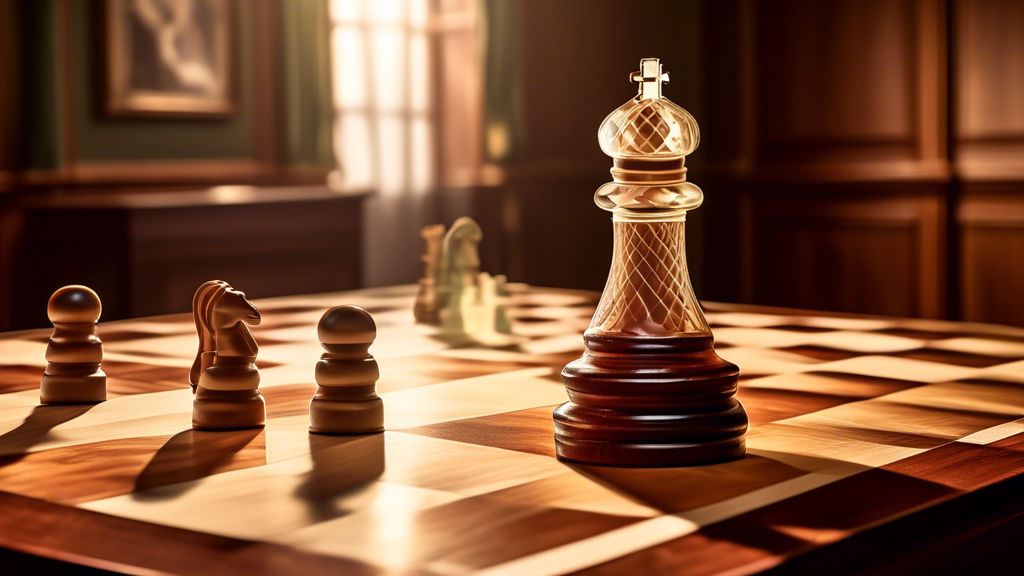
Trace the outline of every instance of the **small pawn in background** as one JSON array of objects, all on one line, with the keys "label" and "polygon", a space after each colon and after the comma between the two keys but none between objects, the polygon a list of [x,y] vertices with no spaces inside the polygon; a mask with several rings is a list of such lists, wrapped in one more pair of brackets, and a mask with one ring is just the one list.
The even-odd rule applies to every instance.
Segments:
[{"label": "small pawn in background", "polygon": [[203,284],[196,293],[193,303],[193,313],[199,337],[199,350],[189,377],[195,396],[193,407],[193,430],[226,430],[264,427],[266,418],[265,402],[258,390],[260,376],[255,363],[258,347],[247,325],[255,326],[261,323],[261,314],[243,293],[234,289],[226,282],[215,280]]},{"label": "small pawn in background", "polygon": [[417,323],[438,324],[437,268],[441,250],[441,244],[445,234],[445,227],[442,223],[423,227],[420,234],[426,242],[425,251],[422,260],[424,264],[424,275],[419,281],[419,290],[417,294],[413,311]]},{"label": "small pawn in background", "polygon": [[98,295],[87,286],[71,285],[59,289],[50,298],[46,312],[55,329],[47,346],[45,357],[48,363],[40,384],[40,403],[45,404],[84,403],[98,403],[106,400],[106,375],[100,368],[103,356],[102,342],[96,334],[97,324],[102,308]]},{"label": "small pawn in background", "polygon": [[331,308],[323,315],[318,325],[318,337],[325,352],[316,366],[315,377],[319,389],[310,403],[310,432],[324,434],[366,434],[384,432],[383,400],[376,394],[376,384],[379,374],[377,363],[368,350],[376,337],[375,323],[368,312],[358,306],[344,305]]}]

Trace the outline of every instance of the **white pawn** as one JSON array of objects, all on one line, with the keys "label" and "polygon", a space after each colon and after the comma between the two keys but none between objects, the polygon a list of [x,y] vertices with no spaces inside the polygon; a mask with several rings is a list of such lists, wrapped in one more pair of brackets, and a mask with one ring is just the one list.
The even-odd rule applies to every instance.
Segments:
[{"label": "white pawn", "polygon": [[96,334],[97,322],[101,313],[101,303],[97,294],[89,288],[81,285],[70,285],[59,289],[50,298],[46,312],[55,329],[47,346],[45,357],[48,363],[40,384],[40,403],[45,404],[84,403],[98,403],[106,400],[106,376],[100,367],[103,357],[102,342]]},{"label": "white pawn", "polygon": [[322,317],[318,325],[318,337],[325,352],[316,366],[315,375],[318,389],[310,404],[310,432],[325,434],[360,434],[384,432],[383,403],[375,388],[379,375],[377,363],[368,350],[376,336],[375,323],[368,312],[358,306],[344,305],[329,309]]}]

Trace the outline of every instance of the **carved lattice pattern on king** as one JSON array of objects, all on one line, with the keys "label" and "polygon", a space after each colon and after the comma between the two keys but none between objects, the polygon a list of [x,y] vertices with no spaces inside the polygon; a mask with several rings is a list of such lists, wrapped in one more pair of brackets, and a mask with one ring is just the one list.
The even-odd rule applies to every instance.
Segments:
[{"label": "carved lattice pattern on king", "polygon": [[710,335],[710,330],[690,285],[685,258],[684,221],[643,223],[633,222],[615,222],[614,256],[608,281],[591,325],[591,332],[620,333],[651,336]]},{"label": "carved lattice pattern on king", "polygon": [[655,100],[631,101],[613,112],[602,128],[607,134],[602,137],[609,140],[611,149],[605,151],[616,155],[624,156],[667,157],[679,157],[693,150],[700,136],[695,123],[689,113],[668,100]]}]

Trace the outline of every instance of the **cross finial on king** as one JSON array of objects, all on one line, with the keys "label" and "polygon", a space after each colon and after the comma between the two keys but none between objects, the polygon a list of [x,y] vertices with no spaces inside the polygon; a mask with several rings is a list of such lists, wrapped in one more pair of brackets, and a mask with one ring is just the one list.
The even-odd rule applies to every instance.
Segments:
[{"label": "cross finial on king", "polygon": [[632,73],[631,79],[640,84],[639,93],[607,116],[599,129],[599,141],[603,151],[617,160],[626,158],[651,160],[662,159],[679,159],[695,151],[699,141],[699,131],[696,121],[688,112],[662,95],[662,84],[668,81],[668,74],[663,72],[660,60],[656,58],[646,58],[640,62],[640,71]]},{"label": "cross finial on king", "polygon": [[642,100],[658,98],[662,97],[661,89],[662,83],[669,83],[669,74],[666,72],[662,72],[662,66],[658,58],[643,58],[640,63],[640,71],[631,73],[630,80],[639,84],[639,89],[637,99]]}]

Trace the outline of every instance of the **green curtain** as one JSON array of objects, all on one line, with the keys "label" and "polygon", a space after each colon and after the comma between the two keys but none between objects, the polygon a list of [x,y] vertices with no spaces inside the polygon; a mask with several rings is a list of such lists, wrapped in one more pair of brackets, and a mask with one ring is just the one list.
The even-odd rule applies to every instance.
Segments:
[{"label": "green curtain", "polygon": [[485,23],[481,30],[485,47],[485,82],[484,137],[488,160],[499,163],[514,159],[518,150],[523,149],[525,136],[522,121],[522,106],[517,57],[518,46],[517,29],[518,8],[515,0],[482,0]]},{"label": "green curtain", "polygon": [[333,165],[332,134],[333,112],[330,77],[329,20],[327,0],[287,0],[282,3],[283,9],[286,128],[286,147],[288,163],[295,164]]},{"label": "green curtain", "polygon": [[64,163],[61,125],[63,121],[59,97],[62,90],[58,57],[57,19],[56,4],[54,0],[37,0],[30,2],[18,3],[13,15],[22,21],[21,52],[29,63],[22,66],[23,95],[21,101],[24,117],[21,125],[26,127],[24,140],[17,163],[20,167],[28,169],[59,169]]}]

